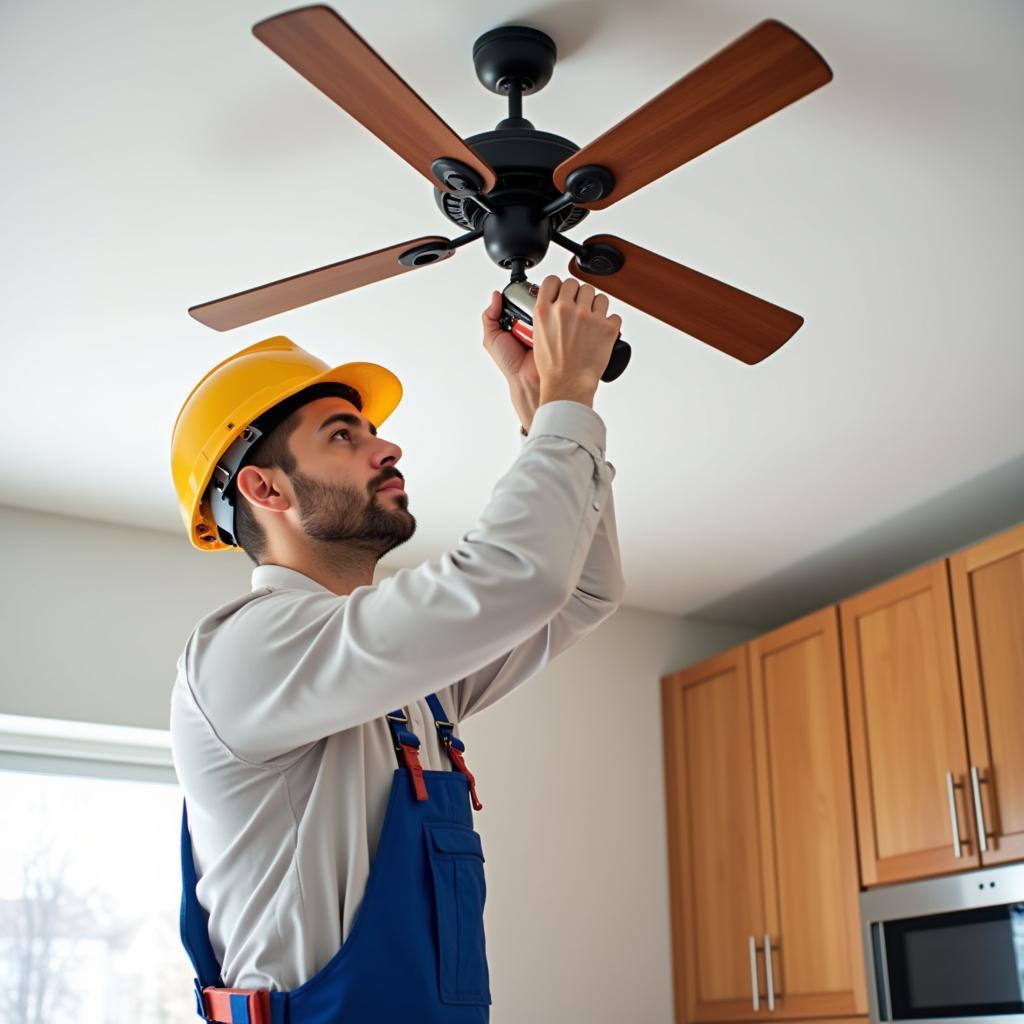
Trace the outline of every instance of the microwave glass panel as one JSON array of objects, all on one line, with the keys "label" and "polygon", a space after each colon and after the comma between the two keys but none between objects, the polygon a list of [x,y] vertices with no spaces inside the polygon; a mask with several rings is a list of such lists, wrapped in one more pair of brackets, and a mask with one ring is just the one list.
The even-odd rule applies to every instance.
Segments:
[{"label": "microwave glass panel", "polygon": [[884,926],[893,1020],[1020,1013],[1024,1011],[1024,902],[886,922]]}]

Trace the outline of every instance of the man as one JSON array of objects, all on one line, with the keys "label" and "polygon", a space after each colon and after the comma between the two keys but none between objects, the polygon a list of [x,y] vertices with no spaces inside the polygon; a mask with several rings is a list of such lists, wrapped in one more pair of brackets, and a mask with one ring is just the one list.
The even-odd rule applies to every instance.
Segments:
[{"label": "man", "polygon": [[506,695],[613,613],[624,595],[603,424],[592,401],[622,321],[592,286],[549,276],[538,290],[533,350],[499,328],[500,294],[483,313],[484,345],[507,379],[524,437],[521,453],[498,482],[476,526],[446,555],[372,584],[375,563],[415,532],[397,446],[377,432],[401,397],[401,385],[385,368],[361,362],[331,368],[281,337],[256,344],[217,364],[190,393],[173,428],[172,469],[189,538],[201,551],[243,547],[255,563],[251,592],[204,616],[186,642],[171,700],[171,740],[176,769],[184,792],[182,937],[196,970],[197,1009],[207,1020],[340,1024],[406,1019],[413,1024],[479,1024],[488,1020],[490,997],[483,928],[483,852],[470,810],[482,808],[457,724]]}]

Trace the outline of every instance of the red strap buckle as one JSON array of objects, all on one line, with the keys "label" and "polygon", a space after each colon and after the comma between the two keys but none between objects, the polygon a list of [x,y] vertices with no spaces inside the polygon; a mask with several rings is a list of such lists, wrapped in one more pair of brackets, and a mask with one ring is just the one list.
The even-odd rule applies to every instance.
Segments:
[{"label": "red strap buckle", "polygon": [[250,1024],[271,1024],[269,990],[249,990],[206,987],[202,989],[204,1012],[207,1020],[227,1024],[232,1024],[235,1019],[232,1012],[232,998],[245,997],[245,1006]]},{"label": "red strap buckle", "polygon": [[422,768],[419,761],[417,748],[409,744],[402,743],[400,747],[403,759],[410,772],[417,801],[427,801],[428,797]]},{"label": "red strap buckle", "polygon": [[451,743],[449,739],[446,745],[451,759],[456,766],[467,778],[474,810],[478,811],[484,809],[478,798],[475,785],[475,778],[466,765],[462,752]]}]

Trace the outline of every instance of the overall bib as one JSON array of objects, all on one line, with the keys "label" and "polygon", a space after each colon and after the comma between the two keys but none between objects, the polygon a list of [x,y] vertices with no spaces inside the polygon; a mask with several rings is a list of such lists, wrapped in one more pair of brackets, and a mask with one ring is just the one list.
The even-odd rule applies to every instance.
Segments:
[{"label": "overall bib", "polygon": [[486,893],[481,838],[473,829],[470,795],[475,809],[480,810],[473,777],[464,764],[462,741],[455,737],[439,701],[433,693],[427,698],[443,745],[457,771],[423,771],[418,759],[419,738],[407,730],[408,718],[399,710],[387,716],[400,766],[395,770],[378,846],[361,904],[340,950],[312,977],[295,989],[281,992],[225,989],[208,933],[208,915],[195,896],[196,877],[186,811],[183,806],[181,845],[183,887],[180,924],[181,938],[195,970],[197,1013],[206,1020],[243,1024],[376,1024],[402,1016],[416,1024],[487,1024],[491,998],[482,919]]}]

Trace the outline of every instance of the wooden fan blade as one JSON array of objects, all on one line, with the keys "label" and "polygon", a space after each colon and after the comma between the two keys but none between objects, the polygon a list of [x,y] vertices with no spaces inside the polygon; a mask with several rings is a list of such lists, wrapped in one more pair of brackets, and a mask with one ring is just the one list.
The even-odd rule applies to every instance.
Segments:
[{"label": "wooden fan blade", "polygon": [[612,193],[594,201],[574,204],[590,210],[603,209],[827,83],[833,77],[831,69],[806,41],[778,21],[765,20],[555,168],[552,176],[557,187],[565,192],[567,175],[583,165],[599,165],[611,170],[616,180]]},{"label": "wooden fan blade", "polygon": [[[399,256],[408,250],[429,243],[450,243],[447,238],[430,235],[283,279],[238,293],[191,307],[188,312],[196,320],[221,332],[240,326],[418,268],[405,266],[399,262]],[[445,256],[433,262],[441,262]]]},{"label": "wooden fan blade", "polygon": [[781,347],[803,324],[803,317],[614,236],[600,235],[587,239],[584,246],[602,242],[613,246],[625,256],[623,268],[610,275],[595,275],[581,271],[575,256],[568,267],[571,274],[721,351],[747,364],[755,364]]},{"label": "wooden fan blade", "polygon": [[484,192],[489,192],[497,184],[494,172],[333,9],[319,4],[287,12],[257,23],[252,30],[255,36],[427,178],[436,187],[451,191],[432,175],[431,163],[438,158],[453,158],[469,166],[484,179]]}]

